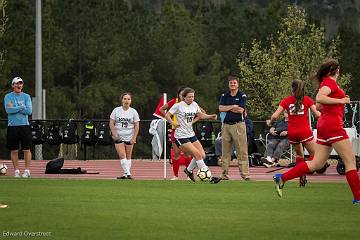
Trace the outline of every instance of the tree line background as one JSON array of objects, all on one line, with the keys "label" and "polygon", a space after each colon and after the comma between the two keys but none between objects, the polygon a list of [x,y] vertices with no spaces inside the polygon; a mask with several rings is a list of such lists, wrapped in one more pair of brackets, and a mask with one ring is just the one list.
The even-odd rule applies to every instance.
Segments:
[{"label": "tree line background", "polygon": [[[162,93],[166,92],[174,96],[177,86],[187,85],[197,90],[197,101],[209,112],[216,111],[220,93],[227,89],[226,75],[237,74],[246,80],[240,82],[240,88],[249,91],[249,101],[265,103],[261,106],[277,105],[279,94],[265,98],[260,94],[269,89],[277,90],[282,79],[301,76],[305,81],[305,74],[319,63],[321,57],[329,55],[328,45],[338,37],[336,45],[336,56],[340,57],[342,72],[350,74],[353,81],[350,94],[354,100],[358,87],[359,72],[355,63],[360,61],[359,30],[359,1],[290,1],[276,0],[272,1],[220,0],[178,0],[149,1],[101,0],[42,0],[43,52],[43,86],[47,93],[47,118],[77,118],[81,116],[101,118],[108,118],[111,111],[119,102],[119,94],[127,90],[134,94],[133,105],[139,112],[142,119],[150,119],[154,109]],[[5,59],[0,73],[1,95],[10,90],[9,80],[16,76],[21,76],[25,82],[25,90],[34,96],[35,60],[35,1],[17,0],[8,2],[5,9],[7,20],[5,31],[0,43]],[[260,55],[272,48],[272,44],[279,44],[279,33],[284,32],[284,19],[288,14],[288,6],[296,6],[305,8],[304,16],[307,26],[295,30],[299,37],[309,38],[310,25],[314,23],[315,35],[320,36],[319,42],[323,52],[314,59],[305,59],[297,63],[291,60],[295,65],[306,64],[300,74],[282,74],[285,69],[290,72],[296,68],[284,65],[279,59],[268,60],[269,65],[283,66],[272,71],[258,71],[259,75],[271,77],[275,84],[261,84],[259,89],[251,89],[253,75],[244,70],[256,67],[254,60],[246,54],[258,47]],[[250,111],[251,116],[256,119],[265,119],[272,110],[267,108],[262,114],[260,110]],[[286,41],[284,46],[278,46],[281,51],[291,48]],[[0,113],[1,118],[7,118],[2,107]],[[302,53],[297,50],[288,54],[296,54],[300,57]],[[310,49],[308,54],[318,49]],[[273,52],[268,52],[270,58]]]}]

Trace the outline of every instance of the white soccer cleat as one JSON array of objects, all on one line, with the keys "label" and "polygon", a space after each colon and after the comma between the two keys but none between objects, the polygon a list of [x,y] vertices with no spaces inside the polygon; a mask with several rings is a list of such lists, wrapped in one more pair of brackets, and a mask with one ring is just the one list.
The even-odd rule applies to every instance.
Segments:
[{"label": "white soccer cleat", "polygon": [[23,174],[22,175],[23,178],[30,178],[31,174],[30,176],[30,171],[29,170],[25,170]]},{"label": "white soccer cleat", "polygon": [[14,175],[15,178],[20,178],[21,176],[20,175],[20,171],[19,170],[15,170]]}]

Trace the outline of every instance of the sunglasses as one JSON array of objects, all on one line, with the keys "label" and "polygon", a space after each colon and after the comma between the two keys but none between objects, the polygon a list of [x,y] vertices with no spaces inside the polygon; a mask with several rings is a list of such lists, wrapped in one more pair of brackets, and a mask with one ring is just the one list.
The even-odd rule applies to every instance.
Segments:
[{"label": "sunglasses", "polygon": [[16,85],[23,85],[23,82],[21,81],[18,82],[13,84]]}]

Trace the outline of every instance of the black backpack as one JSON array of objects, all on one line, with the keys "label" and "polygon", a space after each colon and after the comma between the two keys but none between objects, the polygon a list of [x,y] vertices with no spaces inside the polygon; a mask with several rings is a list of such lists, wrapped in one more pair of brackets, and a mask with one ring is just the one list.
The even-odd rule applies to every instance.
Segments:
[{"label": "black backpack", "polygon": [[112,143],[112,138],[110,132],[109,126],[108,123],[104,122],[100,122],[99,125],[98,129],[97,140],[98,144],[103,145],[111,145]]},{"label": "black backpack", "polygon": [[58,159],[54,159],[48,162],[46,166],[45,174],[82,174],[87,172],[83,170],[79,167],[78,168],[64,169],[62,168],[64,163],[64,158],[56,158]]},{"label": "black backpack", "polygon": [[45,143],[46,139],[45,130],[44,126],[39,122],[41,121],[34,121],[30,124],[32,139],[33,144],[37,145]]},{"label": "black backpack", "polygon": [[64,158],[59,158],[49,161],[46,165],[45,175],[46,174],[53,174],[60,173],[60,171],[63,166],[64,162]]},{"label": "black backpack", "polygon": [[47,143],[50,145],[60,145],[62,141],[60,133],[60,129],[59,124],[54,123],[48,128]]},{"label": "black backpack", "polygon": [[79,142],[79,138],[77,130],[77,124],[73,121],[69,120],[66,124],[62,129],[61,134],[62,132],[62,142],[65,144],[75,144]]},{"label": "black backpack", "polygon": [[212,122],[208,121],[199,121],[196,125],[194,131],[195,129],[195,132],[196,136],[201,143],[203,147],[210,147],[214,145],[213,141],[215,141],[215,134]]},{"label": "black backpack", "polygon": [[88,145],[94,146],[97,143],[96,130],[95,126],[93,122],[89,120],[86,120],[84,124],[84,128],[83,132],[82,137],[81,139],[83,144]]}]

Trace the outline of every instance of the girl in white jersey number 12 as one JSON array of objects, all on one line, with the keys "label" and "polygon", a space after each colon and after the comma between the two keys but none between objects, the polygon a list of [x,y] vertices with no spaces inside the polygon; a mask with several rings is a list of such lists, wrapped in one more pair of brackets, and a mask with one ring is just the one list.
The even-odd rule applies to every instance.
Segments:
[{"label": "girl in white jersey number 12", "polygon": [[124,173],[123,176],[118,177],[118,179],[133,179],[130,172],[131,166],[131,159],[133,147],[136,142],[136,140],[139,130],[139,116],[136,110],[130,107],[131,101],[131,93],[123,93],[120,98],[121,102],[121,106],[115,108],[111,113],[110,118],[109,125],[115,145],[116,150],[120,159],[120,163]]},{"label": "girl in white jersey number 12", "polygon": [[[193,157],[188,167],[184,171],[191,180],[195,182],[193,171],[196,167],[200,168],[208,168],[203,160],[205,157],[205,152],[200,142],[196,137],[192,127],[193,120],[197,116],[201,119],[211,119],[216,120],[217,116],[216,114],[209,115],[201,112],[200,108],[194,100],[195,92],[192,88],[186,88],[182,91],[183,101],[175,104],[172,107],[165,116],[167,121],[175,127],[175,142],[179,148],[185,152]],[[210,177],[210,183],[218,183],[221,179],[217,177]],[[176,114],[177,122],[173,122],[172,116]]]}]

